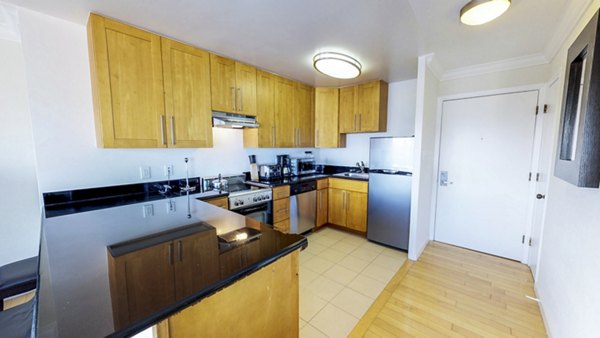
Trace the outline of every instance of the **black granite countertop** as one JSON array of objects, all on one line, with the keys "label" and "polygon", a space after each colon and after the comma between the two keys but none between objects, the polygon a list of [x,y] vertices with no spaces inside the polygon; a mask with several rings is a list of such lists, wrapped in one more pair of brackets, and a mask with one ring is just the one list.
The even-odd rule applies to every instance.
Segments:
[{"label": "black granite countertop", "polygon": [[355,180],[362,181],[368,181],[368,179],[357,177],[353,177],[339,176],[336,174],[313,174],[315,175],[310,175],[271,180],[247,181],[247,183],[252,184],[259,186],[264,186],[275,187],[285,185],[310,181],[327,178],[335,178]]},{"label": "black granite countertop", "polygon": [[[34,326],[35,337],[123,337],[130,336],[197,302],[243,277],[298,249],[306,247],[308,241],[303,236],[284,234],[274,230],[268,225],[198,200],[200,194],[170,198],[43,219],[37,299]],[[109,271],[114,275],[114,258],[133,253],[140,255],[149,247],[153,248],[166,241],[176,241],[183,236],[200,236],[205,243],[202,249],[213,254],[203,256],[203,271],[213,271],[203,275],[205,282],[201,286],[162,305],[151,312],[116,324],[117,308],[121,298],[116,297],[114,282]],[[230,235],[253,228],[249,235],[250,240],[231,242],[224,239],[238,238]],[[238,247],[248,256],[241,260],[224,259],[234,253]],[[143,292],[144,279],[127,284],[137,293]],[[155,307],[155,300],[151,294],[143,297]],[[147,278],[154,278],[160,274],[156,273]],[[156,260],[157,272],[160,262]],[[213,194],[210,198],[219,197]]]}]

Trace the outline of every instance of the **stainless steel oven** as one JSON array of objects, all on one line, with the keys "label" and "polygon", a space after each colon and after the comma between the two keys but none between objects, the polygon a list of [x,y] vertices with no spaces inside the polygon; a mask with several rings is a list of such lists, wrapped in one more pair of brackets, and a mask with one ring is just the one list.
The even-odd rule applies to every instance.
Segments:
[{"label": "stainless steel oven", "polygon": [[272,206],[272,190],[269,188],[262,188],[252,187],[245,190],[230,192],[229,199],[229,210],[245,216],[250,217],[263,223],[272,224],[273,217]]}]

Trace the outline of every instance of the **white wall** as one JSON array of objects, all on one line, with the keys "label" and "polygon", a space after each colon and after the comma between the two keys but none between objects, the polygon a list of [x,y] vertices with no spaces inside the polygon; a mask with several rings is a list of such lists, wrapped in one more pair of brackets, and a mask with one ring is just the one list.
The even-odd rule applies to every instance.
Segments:
[{"label": "white wall", "polygon": [[25,71],[21,43],[0,39],[0,54],[2,58],[0,66],[0,115],[2,122],[0,126],[0,183],[3,192],[0,198],[0,236],[2,249],[0,251],[0,266],[21,259],[37,255],[38,250],[40,218],[41,212],[38,196],[33,138],[31,130],[31,119],[27,102],[27,89],[25,79]]},{"label": "white wall", "polygon": [[90,70],[87,45],[86,27],[22,8],[19,12],[21,23],[22,41],[25,59],[35,144],[37,152],[39,185],[42,192],[140,182],[139,165],[151,166],[153,181],[165,179],[163,165],[173,164],[176,177],[184,177],[184,157],[190,157],[190,176],[200,176],[222,174],[238,174],[249,169],[248,154],[257,154],[259,162],[275,162],[275,155],[288,153],[294,155],[303,154],[304,149],[243,149],[242,130],[213,129],[214,147],[210,149],[102,149],[96,147],[91,90]]},{"label": "white wall", "polygon": [[435,181],[434,168],[434,158],[436,134],[437,104],[439,81],[430,68],[434,56],[430,54],[419,57],[416,100],[415,135],[415,163],[413,177],[411,204],[411,213],[408,257],[413,260],[417,259],[428,243],[431,236],[430,231],[431,218],[434,202],[432,195],[432,189]]},{"label": "white wall", "polygon": [[[540,261],[536,286],[550,336],[555,337],[597,337],[600,330],[600,289],[597,284],[600,279],[600,222],[598,212],[600,204],[600,189],[592,189],[578,188],[551,175],[547,196],[547,204]],[[562,72],[565,66],[568,48],[600,6],[600,0],[595,0],[579,22],[552,62],[552,73]],[[562,100],[562,89],[557,91],[560,97],[548,98],[552,102],[557,102],[559,108]],[[559,80],[564,87],[564,74],[560,75]],[[554,141],[556,150],[558,133],[556,129]]]},{"label": "white wall", "polygon": [[388,93],[388,109],[387,132],[381,133],[347,134],[346,139],[347,143],[345,148],[335,149],[328,149],[326,148],[318,149],[318,156],[316,156],[318,162],[336,165],[355,166],[356,161],[363,161],[368,167],[370,139],[372,137],[395,136],[410,136],[414,135],[415,115],[416,78],[412,80],[402,81],[389,84]]}]

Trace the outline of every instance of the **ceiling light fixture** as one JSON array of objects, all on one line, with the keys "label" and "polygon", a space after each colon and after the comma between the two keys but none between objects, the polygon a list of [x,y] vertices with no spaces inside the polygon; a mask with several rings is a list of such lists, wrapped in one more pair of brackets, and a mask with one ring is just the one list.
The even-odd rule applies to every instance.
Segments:
[{"label": "ceiling light fixture", "polygon": [[502,15],[511,5],[511,0],[472,0],[462,8],[460,12],[460,19],[463,24],[470,25],[480,25],[491,21]]},{"label": "ceiling light fixture", "polygon": [[340,79],[350,79],[358,77],[361,73],[362,67],[359,61],[347,55],[334,52],[322,52],[317,54],[313,58],[313,65],[316,70],[328,76]]}]

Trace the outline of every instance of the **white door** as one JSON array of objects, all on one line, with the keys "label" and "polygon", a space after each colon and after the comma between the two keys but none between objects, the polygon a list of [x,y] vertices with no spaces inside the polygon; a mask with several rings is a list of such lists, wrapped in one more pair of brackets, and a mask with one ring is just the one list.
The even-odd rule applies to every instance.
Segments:
[{"label": "white door", "polygon": [[560,110],[559,104],[560,100],[559,90],[561,81],[557,80],[548,87],[546,95],[549,98],[555,98],[555,102],[550,102],[546,108],[542,110],[542,131],[540,153],[538,164],[538,169],[535,175],[536,181],[535,193],[537,198],[534,205],[531,234],[528,243],[530,245],[528,263],[531,269],[534,278],[537,278],[537,270],[541,245],[545,211],[546,207],[546,196],[551,170],[554,163],[553,152],[555,142],[554,137],[556,132],[557,116]]},{"label": "white door", "polygon": [[536,115],[535,110],[538,103],[538,90],[447,101],[443,102],[436,216],[435,225],[435,240],[511,259],[522,260],[522,241],[529,223],[528,213],[530,184],[529,175],[531,168]]}]

